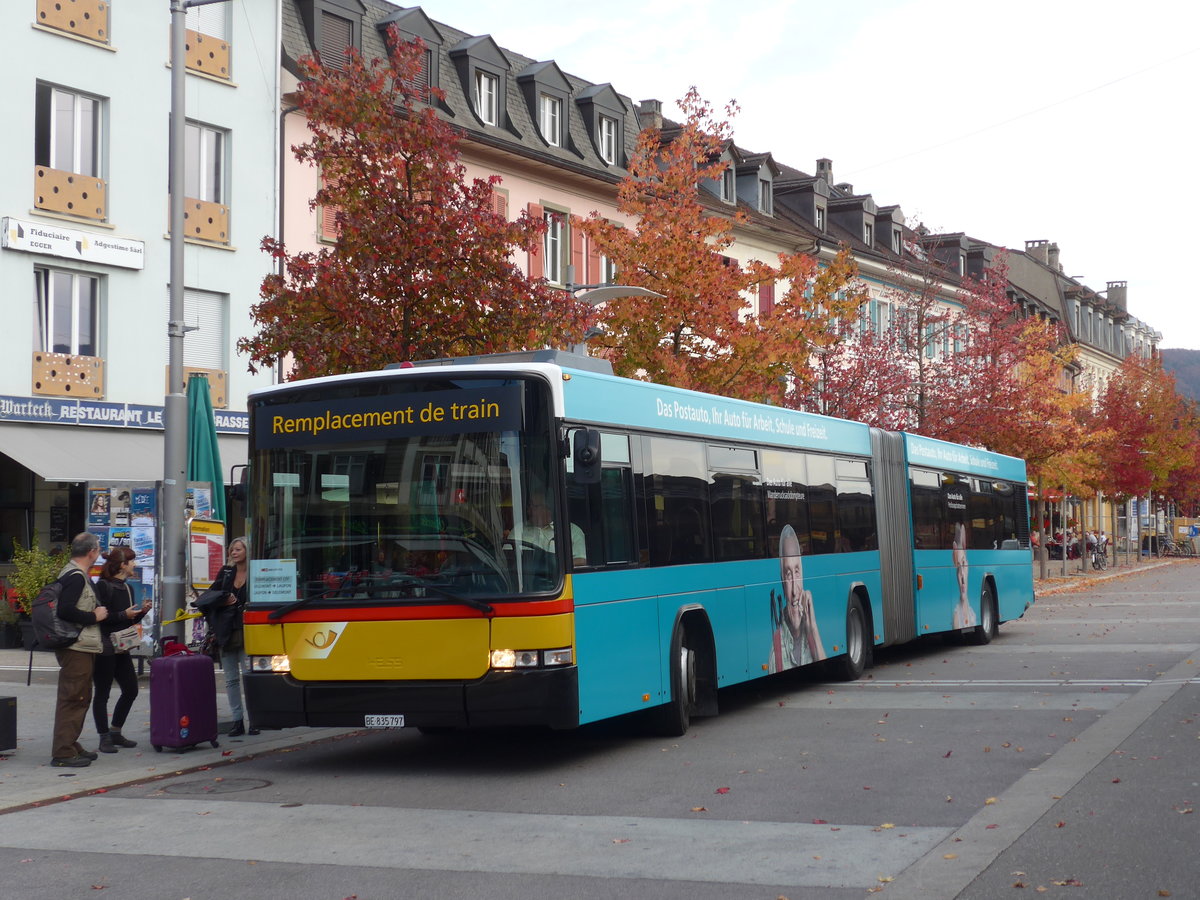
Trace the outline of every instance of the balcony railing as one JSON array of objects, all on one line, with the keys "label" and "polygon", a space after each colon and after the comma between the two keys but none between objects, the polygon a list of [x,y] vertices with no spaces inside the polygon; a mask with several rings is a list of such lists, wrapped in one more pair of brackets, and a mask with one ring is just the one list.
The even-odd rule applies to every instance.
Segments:
[{"label": "balcony railing", "polygon": [[105,364],[103,358],[38,351],[32,354],[32,374],[33,394],[38,395],[100,399],[104,398],[104,384]]},{"label": "balcony railing", "polygon": [[[223,409],[228,408],[227,374],[225,370],[198,367],[183,366],[183,380],[185,387],[192,373],[207,376],[210,394],[211,403],[214,409]],[[170,371],[169,366],[164,369],[165,394],[171,393],[169,378]]]},{"label": "balcony railing", "polygon": [[95,220],[104,220],[107,216],[106,182],[101,178],[35,165],[35,208]]},{"label": "balcony railing", "polygon": [[185,60],[188,69],[228,81],[231,77],[230,62],[231,49],[228,41],[188,29],[186,33]]},{"label": "balcony railing", "polygon": [[225,244],[229,243],[229,209],[227,205],[184,197],[184,238],[203,240]]},{"label": "balcony railing", "polygon": [[36,8],[37,24],[100,43],[109,44],[109,3],[104,0],[37,0]]}]

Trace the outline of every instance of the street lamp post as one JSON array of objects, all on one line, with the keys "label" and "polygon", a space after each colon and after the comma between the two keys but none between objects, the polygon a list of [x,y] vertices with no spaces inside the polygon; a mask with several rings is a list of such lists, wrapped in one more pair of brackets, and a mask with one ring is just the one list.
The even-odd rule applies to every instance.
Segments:
[{"label": "street lamp post", "polygon": [[[184,335],[189,330],[184,321],[184,225],[185,139],[186,13],[188,9],[228,0],[169,0],[171,12],[171,86],[169,155],[170,197],[168,355],[168,383],[164,403],[164,469],[162,502],[163,545],[159,550],[161,558],[161,623],[176,622],[185,608],[186,536],[185,520],[188,425],[183,368]],[[166,636],[160,631],[160,641]]]},{"label": "street lamp post", "polygon": [[[566,281],[563,288],[576,299],[594,306],[615,299],[626,297],[651,297],[660,298],[665,296],[648,288],[610,283],[580,284],[574,282],[574,266],[569,264],[566,268]],[[572,351],[580,355],[587,355],[586,345],[588,339],[602,333],[599,329],[588,329],[579,343],[573,345]]]}]

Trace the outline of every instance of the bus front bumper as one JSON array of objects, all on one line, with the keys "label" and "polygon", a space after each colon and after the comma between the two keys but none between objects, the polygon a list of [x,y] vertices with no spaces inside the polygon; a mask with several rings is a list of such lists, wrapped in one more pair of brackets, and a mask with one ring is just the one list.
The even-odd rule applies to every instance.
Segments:
[{"label": "bus front bumper", "polygon": [[405,727],[454,728],[501,726],[546,726],[557,729],[575,728],[579,722],[578,681],[575,666],[519,671],[491,671],[476,682],[381,682],[377,681],[333,682],[299,682],[289,674],[247,672],[243,677],[249,719],[256,727],[272,729],[292,727],[364,727],[366,715],[403,715]]}]

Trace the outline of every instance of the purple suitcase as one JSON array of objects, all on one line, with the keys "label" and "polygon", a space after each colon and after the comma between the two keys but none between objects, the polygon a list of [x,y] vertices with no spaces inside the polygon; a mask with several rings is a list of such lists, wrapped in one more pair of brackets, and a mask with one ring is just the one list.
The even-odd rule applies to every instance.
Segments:
[{"label": "purple suitcase", "polygon": [[150,684],[151,744],[158,753],[165,747],[172,748],[192,747],[206,741],[217,749],[218,724],[214,664],[208,656],[189,652],[169,655],[151,660]]}]

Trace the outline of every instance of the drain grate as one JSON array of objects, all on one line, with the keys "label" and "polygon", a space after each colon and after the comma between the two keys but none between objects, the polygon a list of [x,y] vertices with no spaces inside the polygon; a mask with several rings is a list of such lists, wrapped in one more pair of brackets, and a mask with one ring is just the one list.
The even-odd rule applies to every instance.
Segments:
[{"label": "drain grate", "polygon": [[224,794],[248,791],[270,786],[272,782],[262,779],[240,778],[222,778],[174,783],[161,789],[164,793],[180,795],[201,795]]}]

